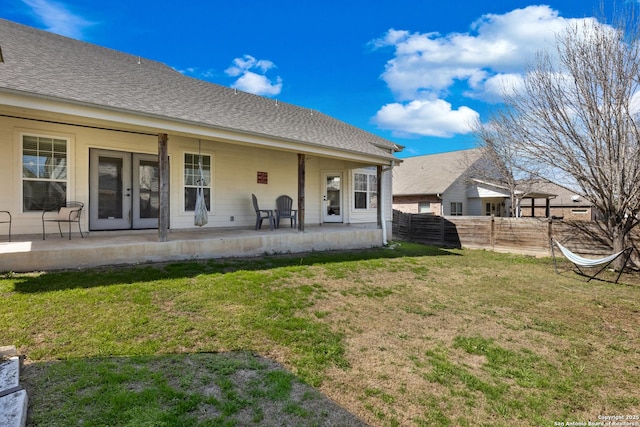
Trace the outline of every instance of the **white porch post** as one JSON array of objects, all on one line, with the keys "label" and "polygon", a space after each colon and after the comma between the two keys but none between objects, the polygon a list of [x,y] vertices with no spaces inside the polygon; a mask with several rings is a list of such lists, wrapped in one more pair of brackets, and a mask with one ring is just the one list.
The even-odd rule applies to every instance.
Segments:
[{"label": "white porch post", "polygon": [[383,211],[383,202],[382,198],[383,196],[382,192],[383,184],[382,185],[383,177],[383,168],[380,164],[377,167],[377,201],[378,199],[377,208],[377,228],[383,228],[384,217],[382,219]]}]

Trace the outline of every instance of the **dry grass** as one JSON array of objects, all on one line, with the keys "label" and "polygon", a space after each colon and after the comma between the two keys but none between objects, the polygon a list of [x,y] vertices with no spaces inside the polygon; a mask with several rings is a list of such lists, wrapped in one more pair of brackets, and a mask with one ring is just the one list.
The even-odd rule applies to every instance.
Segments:
[{"label": "dry grass", "polygon": [[[456,256],[392,260],[384,268],[366,271],[353,270],[340,278],[323,277],[321,281],[326,292],[309,310],[343,335],[351,370],[332,368],[320,390],[373,425],[547,425],[555,421],[597,421],[600,414],[640,414],[640,290],[636,277],[625,275],[626,285],[600,281],[587,282],[572,273],[554,274],[549,261],[471,251],[452,251]],[[505,352],[503,363],[513,364],[514,372],[487,358]],[[458,344],[465,339],[492,348],[475,350]]]}]

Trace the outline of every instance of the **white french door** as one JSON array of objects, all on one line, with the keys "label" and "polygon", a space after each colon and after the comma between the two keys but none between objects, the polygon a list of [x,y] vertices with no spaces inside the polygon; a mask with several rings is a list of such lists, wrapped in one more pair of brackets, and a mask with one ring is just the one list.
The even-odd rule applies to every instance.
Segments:
[{"label": "white french door", "polygon": [[150,228],[157,228],[159,215],[159,167],[157,155],[139,154],[132,154],[132,171],[133,175],[132,198],[132,227],[135,229]]},{"label": "white french door", "polygon": [[112,230],[157,228],[159,208],[158,161],[157,155],[144,154],[105,150],[91,149],[90,154],[90,183],[89,226],[90,230]]}]

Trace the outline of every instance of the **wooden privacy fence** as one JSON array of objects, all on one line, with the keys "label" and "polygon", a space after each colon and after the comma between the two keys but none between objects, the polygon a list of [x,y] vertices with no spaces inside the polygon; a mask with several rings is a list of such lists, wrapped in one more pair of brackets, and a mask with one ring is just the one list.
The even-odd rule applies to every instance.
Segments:
[{"label": "wooden privacy fence", "polygon": [[[612,248],[596,222],[552,220],[547,218],[511,218],[484,216],[451,216],[443,217],[430,214],[409,214],[394,210],[393,215],[393,235],[395,239],[446,247],[458,248],[462,247],[484,249],[541,256],[551,256],[550,240],[552,236],[576,253],[596,257],[612,254]],[[632,245],[637,248],[640,241],[640,234],[634,230],[631,237]],[[638,263],[638,251],[634,251],[632,257],[636,266]]]}]

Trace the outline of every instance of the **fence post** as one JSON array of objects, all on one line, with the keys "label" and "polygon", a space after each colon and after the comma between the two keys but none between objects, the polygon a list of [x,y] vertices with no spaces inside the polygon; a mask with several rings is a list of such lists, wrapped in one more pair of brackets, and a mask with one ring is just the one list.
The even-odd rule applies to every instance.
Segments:
[{"label": "fence post", "polygon": [[409,241],[413,241],[413,227],[412,222],[413,214],[407,214],[409,215],[408,228],[408,235]]},{"label": "fence post", "polygon": [[397,219],[398,217],[396,210],[394,210],[396,209],[392,210],[392,227],[391,225],[392,233],[392,238],[397,235],[398,223]]},{"label": "fence post", "polygon": [[552,217],[548,219],[547,235],[548,239],[547,240],[549,247],[548,246],[549,254],[552,254],[553,248],[552,238],[553,236],[553,222]]},{"label": "fence post", "polygon": [[495,243],[496,239],[495,234],[495,217],[492,213],[491,217],[490,236],[489,242],[492,249],[495,249]]}]

